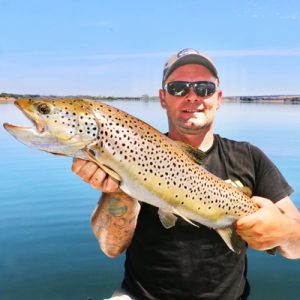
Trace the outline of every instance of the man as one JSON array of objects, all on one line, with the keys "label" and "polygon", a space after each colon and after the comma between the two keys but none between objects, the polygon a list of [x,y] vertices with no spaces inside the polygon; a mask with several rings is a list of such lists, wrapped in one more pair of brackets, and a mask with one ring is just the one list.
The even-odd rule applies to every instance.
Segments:
[{"label": "man", "polygon": [[[293,192],[291,188],[271,161],[257,148],[247,143],[231,141],[214,134],[214,117],[221,104],[222,92],[218,87],[219,83],[218,73],[212,60],[194,49],[185,49],[170,58],[165,65],[163,77],[163,87],[159,92],[161,105],[167,112],[169,127],[168,135],[171,139],[183,141],[207,153],[204,163],[206,169],[224,180],[233,178],[253,190],[254,199],[260,207],[259,211],[236,222],[237,233],[254,249],[263,250],[278,247],[278,251],[287,258],[300,258],[300,219],[299,212],[288,196]],[[160,224],[156,208],[144,203],[140,205],[128,199],[121,199],[111,202],[107,199],[103,199],[100,204],[99,217],[110,221],[102,225],[101,241],[102,249],[109,257],[116,257],[126,248],[125,274],[120,295],[128,295],[129,299],[214,299],[223,300],[246,299],[249,293],[249,289],[246,277],[246,245],[240,255],[230,251],[217,233],[204,226],[197,228],[179,218],[174,228],[166,229]],[[115,192],[119,184],[91,162],[78,160],[73,163],[73,171],[93,187],[104,192]],[[113,212],[121,207],[124,211],[122,233],[120,235],[120,227],[116,228],[120,215]]]}]

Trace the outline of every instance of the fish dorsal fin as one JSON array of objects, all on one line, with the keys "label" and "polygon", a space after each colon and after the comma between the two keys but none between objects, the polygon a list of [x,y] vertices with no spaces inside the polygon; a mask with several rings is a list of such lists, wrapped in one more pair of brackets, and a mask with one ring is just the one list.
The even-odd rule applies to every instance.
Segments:
[{"label": "fish dorsal fin", "polygon": [[95,155],[95,152],[92,150],[87,148],[83,150],[87,155],[91,161],[95,162],[99,167],[113,178],[118,181],[121,181],[121,177],[113,170],[99,162]]},{"label": "fish dorsal fin", "polygon": [[205,152],[201,151],[201,150],[194,147],[181,141],[175,141],[178,146],[194,161],[202,166],[204,158],[207,156]]},{"label": "fish dorsal fin", "polygon": [[252,196],[252,190],[248,187],[243,185],[239,180],[234,178],[230,178],[230,179],[225,180],[225,182],[229,183],[234,187],[238,189],[246,195],[251,198]]},{"label": "fish dorsal fin", "polygon": [[163,226],[167,229],[171,228],[176,225],[177,218],[170,210],[166,210],[161,208],[159,208],[158,212],[159,218]]},{"label": "fish dorsal fin", "polygon": [[239,254],[244,244],[243,240],[241,238],[236,232],[234,228],[234,225],[231,226],[217,229],[216,230],[221,237],[229,248],[230,249],[236,253]]}]

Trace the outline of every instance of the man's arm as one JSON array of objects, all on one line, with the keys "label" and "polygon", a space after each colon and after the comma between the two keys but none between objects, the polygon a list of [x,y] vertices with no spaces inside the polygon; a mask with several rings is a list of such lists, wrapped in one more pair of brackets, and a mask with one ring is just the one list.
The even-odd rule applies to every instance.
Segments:
[{"label": "man's arm", "polygon": [[100,247],[106,255],[112,258],[116,257],[122,253],[130,245],[135,229],[140,208],[138,201],[130,197],[121,191],[119,191],[112,193],[103,193],[99,204],[92,215],[91,222],[92,229],[99,242]]},{"label": "man's arm", "polygon": [[88,183],[94,188],[103,192],[100,203],[95,210],[91,219],[91,224],[93,231],[97,238],[103,252],[110,257],[116,257],[129,246],[134,233],[140,208],[139,203],[119,190],[119,183],[116,181],[102,170],[94,163],[78,159],[73,162],[72,169],[73,173],[77,174],[81,179]]},{"label": "man's arm", "polygon": [[265,250],[278,247],[280,253],[285,257],[291,259],[295,259],[300,258],[300,213],[289,197],[286,197],[282,199],[275,204],[271,201],[267,199],[259,197],[253,197],[253,200],[259,205],[260,209],[254,214],[239,219],[236,224],[237,232],[251,247],[257,250]]}]

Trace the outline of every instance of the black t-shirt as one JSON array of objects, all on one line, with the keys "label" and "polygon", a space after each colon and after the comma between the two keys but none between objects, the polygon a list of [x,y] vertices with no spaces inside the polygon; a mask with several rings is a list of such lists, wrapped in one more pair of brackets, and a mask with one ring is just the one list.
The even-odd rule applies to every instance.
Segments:
[{"label": "black t-shirt", "polygon": [[[141,300],[148,299],[155,300],[208,299],[226,300],[245,299],[250,291],[246,277],[247,268],[246,249],[245,243],[242,253],[238,255],[230,250],[215,231],[204,226],[196,227],[179,218],[173,228],[165,229],[160,222],[156,207],[143,203],[139,215],[135,233],[131,243],[126,253],[125,270],[125,277],[122,284],[122,288],[129,292],[134,298]],[[253,191],[253,195],[265,197],[275,202],[287,196],[293,191],[274,164],[267,158],[263,152],[249,143],[232,141],[215,135],[213,144],[204,161],[204,166],[208,171],[225,180],[230,179],[238,180]]]}]

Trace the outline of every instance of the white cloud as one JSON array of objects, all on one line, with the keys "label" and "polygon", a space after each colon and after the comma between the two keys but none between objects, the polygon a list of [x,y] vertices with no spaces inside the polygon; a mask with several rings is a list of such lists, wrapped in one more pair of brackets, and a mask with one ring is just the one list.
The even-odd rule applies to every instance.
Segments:
[{"label": "white cloud", "polygon": [[128,59],[149,58],[165,58],[175,53],[167,52],[149,52],[147,53],[126,53],[106,54],[94,54],[78,56],[70,56],[66,57],[66,60],[96,60],[115,59]]},{"label": "white cloud", "polygon": [[[40,59],[46,60],[47,58],[52,59],[54,66],[57,62],[70,61],[90,61],[113,60],[145,59],[157,58],[164,60],[175,53],[178,49],[173,52],[152,52],[132,53],[96,54],[76,55],[76,56],[65,53],[64,54],[58,53],[29,53],[15,54],[10,58],[11,64],[13,60],[16,66],[15,60],[21,61],[25,57],[34,57]],[[217,50],[200,50],[210,56],[217,57],[241,57],[264,56],[300,56],[300,48],[296,48],[276,49],[271,48],[269,49],[259,49]],[[7,63],[8,59],[6,59],[6,63],[0,60],[0,64],[4,67]],[[64,67],[61,67],[63,73]],[[71,70],[71,67],[66,69]]]},{"label": "white cloud", "polygon": [[207,52],[212,56],[219,57],[240,57],[261,56],[300,56],[300,49],[243,49],[239,50],[221,50]]},{"label": "white cloud", "polygon": [[290,20],[300,20],[300,13],[298,12],[293,12],[295,13],[287,14],[279,14],[279,18],[281,19]]},{"label": "white cloud", "polygon": [[[238,50],[214,50],[202,51],[211,56],[220,57],[235,57],[264,56],[300,56],[300,49],[242,49]],[[122,54],[124,53],[114,54],[89,55],[73,57],[70,56],[66,57],[66,60],[107,60],[107,59],[111,60],[115,59],[116,60],[128,59],[151,58],[163,58],[165,59],[176,52],[150,52],[148,53],[130,53]]]}]

